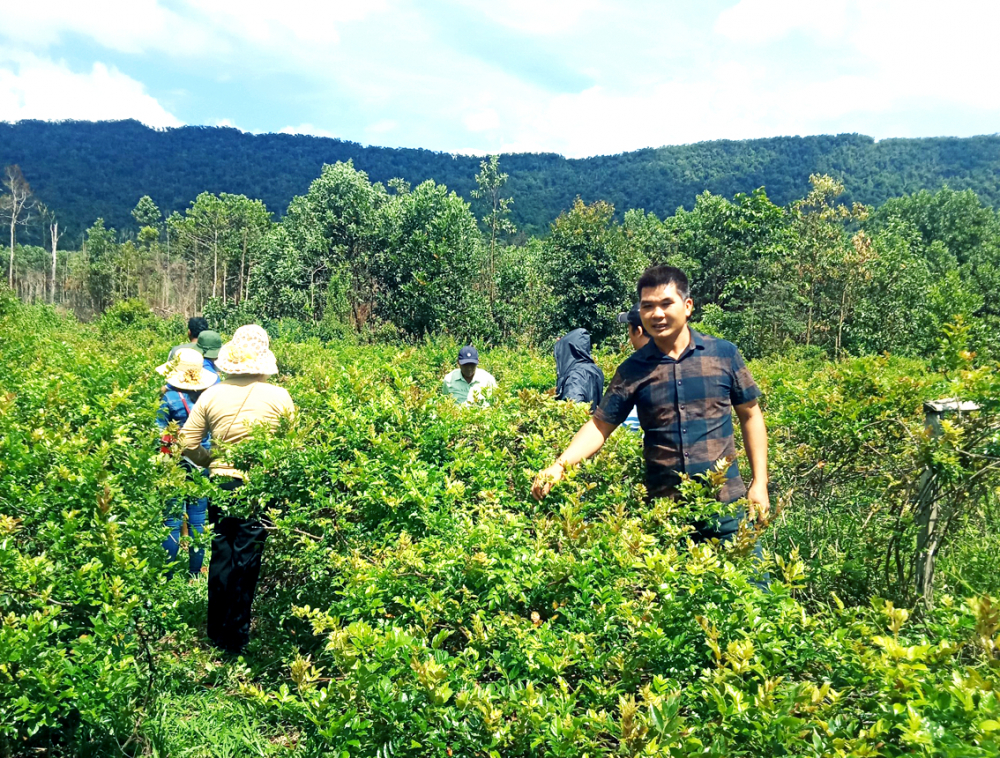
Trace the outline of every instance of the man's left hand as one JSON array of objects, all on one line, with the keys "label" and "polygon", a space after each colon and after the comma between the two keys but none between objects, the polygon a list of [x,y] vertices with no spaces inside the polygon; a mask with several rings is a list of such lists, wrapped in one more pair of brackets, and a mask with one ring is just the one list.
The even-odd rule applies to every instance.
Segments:
[{"label": "man's left hand", "polygon": [[755,521],[759,519],[766,519],[770,512],[770,506],[769,495],[766,483],[753,481],[747,493],[747,499],[750,505],[750,512],[749,516],[751,521]]}]

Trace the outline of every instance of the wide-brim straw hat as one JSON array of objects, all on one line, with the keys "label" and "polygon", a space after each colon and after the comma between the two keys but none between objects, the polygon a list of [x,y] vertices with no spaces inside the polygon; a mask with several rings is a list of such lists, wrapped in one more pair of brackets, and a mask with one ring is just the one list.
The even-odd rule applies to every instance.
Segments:
[{"label": "wide-brim straw hat", "polygon": [[215,362],[216,367],[222,372],[228,375],[273,375],[278,373],[275,356],[269,349],[269,338],[266,331],[258,325],[246,325],[237,329],[230,341],[223,345]]},{"label": "wide-brim straw hat", "polygon": [[204,367],[204,358],[198,350],[183,348],[177,352],[174,359],[157,367],[156,371],[165,377],[167,384],[177,389],[196,391],[201,391],[215,384],[218,380],[218,376]]}]

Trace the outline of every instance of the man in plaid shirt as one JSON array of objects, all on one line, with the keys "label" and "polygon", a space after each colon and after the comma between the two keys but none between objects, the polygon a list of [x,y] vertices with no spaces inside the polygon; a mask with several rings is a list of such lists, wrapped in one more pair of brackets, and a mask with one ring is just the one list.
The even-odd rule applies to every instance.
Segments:
[{"label": "man in plaid shirt", "polygon": [[[711,469],[721,458],[730,460],[720,497],[725,504],[747,496],[755,513],[766,514],[770,508],[767,487],[767,432],[758,402],[761,394],[735,344],[699,333],[687,326],[693,307],[686,275],[678,268],[657,265],[646,270],[638,282],[639,309],[644,330],[652,339],[620,365],[598,409],[552,466],[538,473],[531,492],[538,500],[545,497],[553,484],[561,479],[566,468],[597,453],[614,429],[623,422],[635,406],[643,430],[647,489],[650,497],[676,497],[681,473],[694,477]],[[697,523],[694,538],[728,540],[738,529],[740,514]],[[749,491],[742,481],[736,459],[732,413],[736,410],[753,476]]]}]

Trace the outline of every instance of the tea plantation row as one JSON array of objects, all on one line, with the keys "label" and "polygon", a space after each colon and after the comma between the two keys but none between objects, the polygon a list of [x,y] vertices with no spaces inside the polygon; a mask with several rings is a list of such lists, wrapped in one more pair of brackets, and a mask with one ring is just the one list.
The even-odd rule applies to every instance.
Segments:
[{"label": "tea plantation row", "polygon": [[[683,503],[643,502],[640,437],[619,430],[596,459],[580,468],[541,505],[528,496],[531,478],[570,438],[587,409],[551,400],[554,370],[549,356],[526,350],[483,351],[483,363],[502,385],[489,409],[458,409],[436,391],[457,347],[444,338],[409,347],[319,343],[284,334],[273,341],[285,385],[299,408],[298,420],[271,439],[252,439],[236,455],[251,477],[229,508],[268,514],[275,524],[266,546],[252,645],[241,659],[220,658],[204,640],[205,582],[166,577],[161,517],[165,498],[192,488],[174,462],[156,462],[154,420],[160,380],[151,370],[177,340],[176,325],[150,318],[126,325],[112,313],[93,326],[4,300],[0,310],[0,755],[602,756],[913,755],[988,756],[1000,751],[1000,608],[985,593],[997,589],[988,561],[997,541],[971,508],[955,523],[933,611],[906,611],[907,593],[886,573],[883,558],[892,548],[894,509],[927,456],[945,456],[947,443],[921,437],[920,401],[945,392],[990,395],[995,372],[988,368],[935,373],[920,363],[881,358],[830,364],[805,359],[752,365],[763,389],[772,442],[774,496],[786,509],[764,532],[771,591],[757,590],[748,532],[729,550],[692,545],[684,537],[686,517],[712,505],[710,484],[691,483]],[[621,355],[605,353],[599,358],[609,376]]]}]

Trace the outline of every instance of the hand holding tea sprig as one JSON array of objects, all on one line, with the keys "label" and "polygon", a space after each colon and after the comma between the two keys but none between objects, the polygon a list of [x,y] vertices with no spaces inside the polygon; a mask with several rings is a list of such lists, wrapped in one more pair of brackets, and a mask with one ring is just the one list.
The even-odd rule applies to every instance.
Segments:
[{"label": "hand holding tea sprig", "polygon": [[594,455],[599,451],[616,427],[592,417],[577,433],[565,451],[558,457],[554,463],[537,474],[533,483],[531,493],[534,498],[540,501],[546,497],[554,484],[562,479],[566,468]]}]

